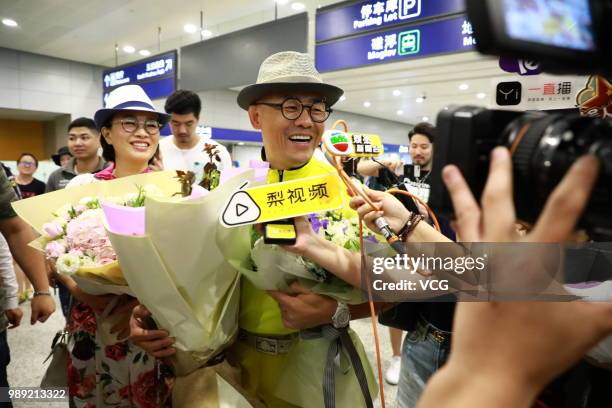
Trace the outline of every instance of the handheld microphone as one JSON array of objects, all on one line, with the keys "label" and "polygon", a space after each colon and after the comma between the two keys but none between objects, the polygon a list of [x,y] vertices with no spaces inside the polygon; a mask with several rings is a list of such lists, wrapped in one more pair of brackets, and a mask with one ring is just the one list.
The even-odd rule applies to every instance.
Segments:
[{"label": "handheld microphone", "polygon": [[335,156],[346,157],[354,157],[371,158],[379,156],[384,153],[384,147],[379,136],[374,134],[366,134],[350,132],[345,132],[333,129],[324,132],[322,139],[326,150]]},{"label": "handheld microphone", "polygon": [[[386,220],[382,215],[374,220],[375,224],[387,242],[398,254],[402,255],[406,253],[405,245],[391,228]],[[361,187],[362,186],[355,183],[356,191],[358,191],[360,196],[367,196],[365,192]]]},{"label": "handheld microphone", "polygon": [[[324,132],[322,139],[325,150],[332,155],[336,157],[372,157],[377,156],[383,153],[383,147],[379,137],[376,135],[367,135],[344,132],[337,130],[329,130]],[[399,254],[406,253],[403,243],[390,227],[387,221],[382,216],[375,219],[375,224],[391,247]],[[348,177],[341,177],[347,186],[361,196],[369,204],[375,209],[360,184],[353,181]],[[342,173],[342,168],[337,166],[338,171]],[[370,151],[367,153],[362,153],[366,151]]]},{"label": "handheld microphone", "polygon": [[403,242],[399,238],[391,229],[386,220],[381,216],[376,219],[375,222],[376,225],[389,244],[398,254],[402,255],[406,253],[406,249]]}]

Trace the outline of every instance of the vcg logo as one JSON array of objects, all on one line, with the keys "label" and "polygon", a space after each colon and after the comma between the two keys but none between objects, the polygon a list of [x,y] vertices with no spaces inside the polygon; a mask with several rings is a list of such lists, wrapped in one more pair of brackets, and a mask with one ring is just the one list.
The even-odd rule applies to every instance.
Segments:
[{"label": "vcg logo", "polygon": [[399,18],[403,20],[412,18],[420,16],[421,12],[421,0],[399,0]]}]

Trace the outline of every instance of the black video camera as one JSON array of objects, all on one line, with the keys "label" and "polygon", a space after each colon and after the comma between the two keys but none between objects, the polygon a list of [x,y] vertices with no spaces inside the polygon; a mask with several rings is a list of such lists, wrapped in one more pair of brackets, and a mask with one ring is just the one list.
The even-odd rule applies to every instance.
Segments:
[{"label": "black video camera", "polygon": [[443,214],[453,212],[450,199],[441,179],[442,168],[448,163],[459,166],[476,198],[481,196],[489,170],[489,156],[494,147],[501,145],[509,147],[513,155],[514,199],[518,218],[531,223],[536,220],[548,197],[572,164],[580,156],[587,153],[595,153],[602,162],[601,173],[580,224],[592,237],[607,240],[612,237],[612,125],[606,120],[583,117],[577,113],[572,115],[492,110],[476,107],[451,107],[438,115],[438,135],[432,173],[430,204]]},{"label": "black video camera", "polygon": [[[536,220],[549,195],[578,157],[589,152],[598,156],[602,164],[601,173],[579,225],[595,240],[612,240],[612,126],[609,120],[583,117],[579,113],[571,114],[491,110],[470,106],[450,108],[439,113],[437,120],[438,134],[432,172],[430,204],[443,214],[452,214],[452,205],[441,178],[442,168],[447,164],[455,164],[461,169],[475,196],[480,197],[488,175],[490,151],[498,145],[507,146],[513,154],[514,201],[519,219],[531,223]],[[608,16],[612,16],[610,0],[467,0],[468,15],[473,25],[479,52],[539,60],[543,69],[555,73],[590,73],[611,74],[612,68],[603,40],[608,38],[612,25],[605,23]],[[535,6],[537,13],[528,13]]]}]

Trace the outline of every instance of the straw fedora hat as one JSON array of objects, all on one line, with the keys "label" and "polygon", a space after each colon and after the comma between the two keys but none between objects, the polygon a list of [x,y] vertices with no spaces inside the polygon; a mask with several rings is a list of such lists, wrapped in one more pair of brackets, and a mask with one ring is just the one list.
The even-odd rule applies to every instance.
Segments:
[{"label": "straw fedora hat", "polygon": [[307,54],[291,51],[286,51],[270,55],[260,66],[257,82],[242,89],[237,98],[238,105],[245,110],[252,104],[266,95],[277,92],[285,93],[298,92],[311,92],[319,94],[324,97],[328,106],[335,104],[345,91],[337,87],[323,82],[320,74],[316,69],[312,58]]}]

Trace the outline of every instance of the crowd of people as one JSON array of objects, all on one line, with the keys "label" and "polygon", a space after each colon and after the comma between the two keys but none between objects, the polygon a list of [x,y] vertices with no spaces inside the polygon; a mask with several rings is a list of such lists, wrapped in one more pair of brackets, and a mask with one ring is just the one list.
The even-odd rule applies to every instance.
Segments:
[{"label": "crowd of people", "polygon": [[[196,134],[202,101],[194,91],[178,90],[167,99],[164,112],[158,111],[145,91],[137,85],[124,85],[111,92],[104,107],[95,112],[92,119],[79,117],[68,126],[67,146],[52,157],[58,166],[45,183],[34,178],[38,159],[26,152],[17,161],[18,174],[11,179],[0,169],[0,229],[7,242],[0,241],[0,296],[5,308],[0,327],[19,325],[21,317],[12,258],[32,284],[32,323],[45,321],[55,309],[48,282],[57,284],[70,338],[66,371],[71,407],[211,406],[197,400],[186,401],[173,388],[175,374],[168,359],[176,353],[174,337],[163,327],[150,326],[151,314],[135,297],[123,295],[93,295],[84,290],[69,276],[61,274],[27,243],[35,239],[33,230],[13,212],[11,201],[46,193],[165,169],[195,172],[198,183],[213,189],[219,173],[231,168],[232,161],[225,146]],[[446,301],[376,305],[381,314],[393,309],[410,324],[392,326],[393,359],[385,378],[397,386],[399,407],[505,407],[558,406],[541,396],[542,390],[585,355],[595,344],[612,333],[612,304],[576,301],[560,303],[458,303]],[[515,234],[511,160],[506,148],[498,148],[492,153],[491,169],[480,207],[458,169],[448,165],[442,174],[455,208],[456,220],[440,220],[441,230],[433,228],[427,211],[421,206],[411,207],[385,191],[398,180],[423,201],[428,201],[436,132],[434,127],[425,123],[416,125],[409,135],[411,165],[390,161],[359,161],[353,167],[358,176],[370,177],[365,191],[374,208],[361,197],[346,197],[345,217],[361,218],[372,232],[380,232],[375,220],[383,215],[392,230],[406,242],[565,242],[573,232],[598,174],[598,160],[588,156],[577,161],[551,196],[543,213],[528,235]],[[290,383],[292,389],[279,389],[280,380],[286,377],[290,352],[313,336],[341,339],[340,356],[360,348],[358,336],[350,332],[350,321],[370,316],[369,303],[347,304],[293,282],[287,291],[264,291],[244,277],[241,281],[237,336],[232,345],[217,357],[239,368],[238,387],[252,406],[283,407],[371,407],[379,392],[369,360],[356,351],[347,365],[324,358],[310,363],[321,370],[317,378]],[[243,89],[236,99],[255,129],[261,131],[263,144],[261,159],[270,163],[266,183],[290,181],[337,171],[330,162],[314,157],[333,107],[344,91],[323,81],[307,53],[281,52],[268,57],[261,65],[257,82]],[[296,244],[282,246],[282,250],[300,255],[356,288],[362,288],[362,256],[321,237],[304,216],[296,219]],[[0,336],[0,387],[9,387],[6,374],[9,355],[5,329]],[[318,392],[312,396],[302,385],[307,382],[318,384]],[[160,129],[168,123],[173,135],[161,139]],[[347,392],[334,384],[334,378],[349,389],[359,392]],[[409,331],[400,351],[402,330]],[[606,406],[599,399],[586,406]],[[102,324],[111,317],[114,325]],[[347,349],[346,338],[355,345]]]}]

